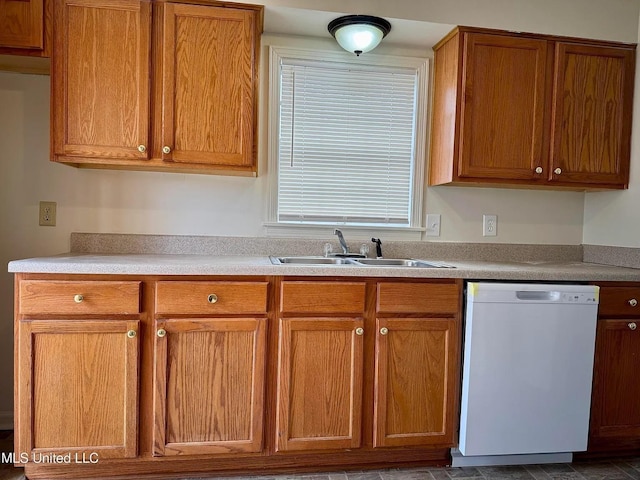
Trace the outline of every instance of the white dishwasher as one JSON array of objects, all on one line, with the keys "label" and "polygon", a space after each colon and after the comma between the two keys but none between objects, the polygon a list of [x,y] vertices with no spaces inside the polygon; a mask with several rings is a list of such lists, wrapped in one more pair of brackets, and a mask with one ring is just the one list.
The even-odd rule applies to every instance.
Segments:
[{"label": "white dishwasher", "polygon": [[590,285],[494,283],[471,283],[467,284],[459,448],[452,450],[452,466],[464,466],[570,462],[573,452],[586,450],[589,421],[599,287]]}]

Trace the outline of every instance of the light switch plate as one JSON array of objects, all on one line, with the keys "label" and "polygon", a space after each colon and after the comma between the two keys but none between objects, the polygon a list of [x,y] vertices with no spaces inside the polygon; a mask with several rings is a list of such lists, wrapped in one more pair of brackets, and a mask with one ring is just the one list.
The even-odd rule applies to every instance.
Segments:
[{"label": "light switch plate", "polygon": [[431,237],[439,237],[440,233],[441,215],[439,214],[427,214],[426,219],[426,236]]}]

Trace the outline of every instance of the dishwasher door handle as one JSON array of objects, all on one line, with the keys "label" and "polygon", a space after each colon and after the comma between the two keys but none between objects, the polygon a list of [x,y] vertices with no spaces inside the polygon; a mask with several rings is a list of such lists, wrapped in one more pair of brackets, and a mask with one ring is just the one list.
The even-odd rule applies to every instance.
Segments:
[{"label": "dishwasher door handle", "polygon": [[516,298],[520,300],[527,300],[550,301],[556,301],[560,299],[560,292],[556,291],[548,291],[540,290],[542,291],[532,290],[530,291],[524,290],[520,291],[516,291]]}]

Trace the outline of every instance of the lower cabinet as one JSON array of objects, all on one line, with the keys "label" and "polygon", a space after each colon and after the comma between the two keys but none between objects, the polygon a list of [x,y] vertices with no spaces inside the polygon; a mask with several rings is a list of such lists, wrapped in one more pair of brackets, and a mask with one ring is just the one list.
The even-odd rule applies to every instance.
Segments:
[{"label": "lower cabinet", "polygon": [[[370,444],[374,447],[449,447],[455,445],[459,377],[460,307],[460,285],[454,282],[443,283],[372,282],[367,284],[285,281],[282,288],[279,332],[276,442],[279,451],[301,450],[352,449]],[[374,389],[373,399],[363,404],[363,390]],[[372,416],[371,431],[361,431],[367,425],[362,419]],[[374,343],[368,357],[365,352],[365,342]],[[301,316],[299,305],[303,305],[308,316]],[[375,308],[377,318],[366,315]]]},{"label": "lower cabinet", "polygon": [[362,282],[342,281],[282,281],[279,309],[278,368],[277,380],[276,451],[317,450],[359,448],[361,444],[361,428],[363,381],[363,339],[366,283]]},{"label": "lower cabinet", "polygon": [[140,281],[76,281],[68,279],[16,279],[17,294],[15,332],[15,452],[28,456],[31,463],[52,455],[69,456],[71,462],[85,458],[89,461],[136,457],[138,453],[138,410],[140,331]]},{"label": "lower cabinet", "polygon": [[162,319],[156,322],[154,412],[153,455],[186,455],[262,451],[263,402],[265,355],[265,319],[247,318]]},{"label": "lower cabinet", "polygon": [[640,284],[629,284],[625,285],[601,285],[600,303],[596,342],[589,444],[589,452],[636,450],[640,449],[640,364],[640,290]]},{"label": "lower cabinet", "polygon": [[99,460],[137,456],[138,422],[138,359],[139,355],[138,320],[87,320],[83,319],[63,320],[38,320],[24,319],[19,326],[19,374],[16,379],[18,385],[17,426],[17,452],[28,454],[31,462],[52,455],[71,455],[74,459]]},{"label": "lower cabinet", "polygon": [[373,447],[428,446],[455,446],[456,440],[458,409],[458,388],[460,375],[461,293],[460,285],[453,282],[400,282],[382,281],[377,284],[376,296],[375,361],[374,388],[374,416]]},{"label": "lower cabinet", "polygon": [[374,441],[374,447],[437,445],[454,445],[456,403],[458,358],[459,350],[456,345],[458,337],[458,323],[455,319],[439,318],[378,318],[376,335]]},{"label": "lower cabinet", "polygon": [[446,463],[449,447],[454,446],[458,403],[461,280],[393,280],[350,278],[226,277],[116,276],[19,274],[16,279],[16,451],[33,455],[75,455],[68,464],[26,462],[27,478],[98,478],[224,475],[234,473],[255,474],[286,469],[338,469]]},{"label": "lower cabinet", "polygon": [[156,283],[154,339],[153,456],[216,454],[250,452],[260,452],[263,448],[264,391],[266,356],[266,322],[268,283],[263,281],[161,281]]},{"label": "lower cabinet", "polygon": [[288,318],[280,320],[280,334],[278,376],[277,451],[359,448],[361,444],[361,435],[363,343],[362,332],[363,319],[337,318]]}]

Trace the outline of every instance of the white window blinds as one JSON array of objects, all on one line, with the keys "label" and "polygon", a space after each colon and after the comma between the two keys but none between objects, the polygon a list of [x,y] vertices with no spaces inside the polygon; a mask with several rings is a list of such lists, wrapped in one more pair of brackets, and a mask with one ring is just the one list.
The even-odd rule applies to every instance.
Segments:
[{"label": "white window blinds", "polygon": [[280,65],[280,96],[278,166],[278,221],[296,223],[335,223],[351,225],[369,225],[410,226],[414,166],[417,82],[417,70],[410,68],[389,68],[287,59],[283,58]]}]

